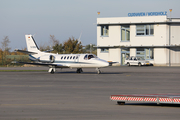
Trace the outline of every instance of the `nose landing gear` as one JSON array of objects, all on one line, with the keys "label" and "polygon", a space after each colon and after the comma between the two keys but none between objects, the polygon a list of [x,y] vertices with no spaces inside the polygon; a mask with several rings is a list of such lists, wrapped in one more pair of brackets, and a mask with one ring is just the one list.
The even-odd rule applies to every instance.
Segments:
[{"label": "nose landing gear", "polygon": [[96,68],[97,73],[100,74],[101,72],[99,68]]}]

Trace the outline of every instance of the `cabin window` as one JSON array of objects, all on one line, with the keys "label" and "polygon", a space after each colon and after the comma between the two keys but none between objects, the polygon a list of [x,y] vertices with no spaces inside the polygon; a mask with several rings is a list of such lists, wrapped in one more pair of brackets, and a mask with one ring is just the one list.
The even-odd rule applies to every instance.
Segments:
[{"label": "cabin window", "polygon": [[72,58],[75,59],[75,56]]},{"label": "cabin window", "polygon": [[72,56],[69,58],[72,59]]},{"label": "cabin window", "polygon": [[85,55],[84,59],[87,60],[88,59],[88,55]]},{"label": "cabin window", "polygon": [[63,59],[63,56],[60,58]]},{"label": "cabin window", "polygon": [[94,57],[93,56],[93,55],[88,55],[88,60]]},{"label": "cabin window", "polygon": [[69,56],[66,58],[69,59]]},{"label": "cabin window", "polygon": [[78,59],[78,56],[76,56],[76,59]]},{"label": "cabin window", "polygon": [[98,58],[94,55],[88,55],[88,60],[92,58]]},{"label": "cabin window", "polygon": [[63,58],[66,59],[66,56]]}]

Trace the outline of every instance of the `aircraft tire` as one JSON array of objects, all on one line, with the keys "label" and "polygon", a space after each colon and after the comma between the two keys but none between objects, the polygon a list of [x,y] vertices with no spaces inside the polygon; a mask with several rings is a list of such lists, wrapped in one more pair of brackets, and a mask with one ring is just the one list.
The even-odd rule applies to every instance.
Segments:
[{"label": "aircraft tire", "polygon": [[52,69],[53,70],[49,73],[54,74],[54,70]]},{"label": "aircraft tire", "polygon": [[120,105],[124,105],[126,103],[124,102],[117,101],[117,104]]},{"label": "aircraft tire", "polygon": [[80,73],[83,72],[81,68],[78,68],[76,72],[76,73]]}]

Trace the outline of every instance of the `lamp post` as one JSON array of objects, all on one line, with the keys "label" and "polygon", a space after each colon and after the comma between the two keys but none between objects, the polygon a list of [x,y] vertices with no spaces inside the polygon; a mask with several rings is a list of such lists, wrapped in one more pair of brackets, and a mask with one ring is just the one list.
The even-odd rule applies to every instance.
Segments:
[{"label": "lamp post", "polygon": [[90,44],[90,53],[92,53],[92,44]]},{"label": "lamp post", "polygon": [[170,13],[170,22],[171,20],[171,15],[172,9],[169,9]]}]

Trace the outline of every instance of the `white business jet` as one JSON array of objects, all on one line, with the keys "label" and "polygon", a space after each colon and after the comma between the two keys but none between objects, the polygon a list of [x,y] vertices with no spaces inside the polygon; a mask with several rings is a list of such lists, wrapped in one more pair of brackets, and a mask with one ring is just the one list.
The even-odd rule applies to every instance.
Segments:
[{"label": "white business jet", "polygon": [[27,64],[38,65],[49,66],[49,70],[48,71],[49,73],[53,73],[55,72],[55,68],[77,68],[77,71],[75,72],[79,73],[83,72],[82,69],[83,68],[96,68],[98,74],[102,73],[101,72],[99,68],[105,67],[109,66],[109,63],[107,61],[103,60],[92,54],[56,54],[44,52],[40,51],[32,35],[25,35],[27,47],[27,51],[17,49],[14,51],[16,51],[29,54],[29,59],[35,62],[31,63],[23,62],[15,62],[18,63],[22,63]]}]

